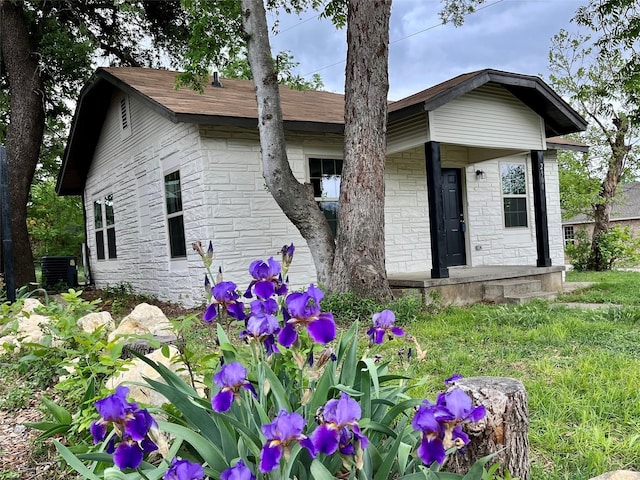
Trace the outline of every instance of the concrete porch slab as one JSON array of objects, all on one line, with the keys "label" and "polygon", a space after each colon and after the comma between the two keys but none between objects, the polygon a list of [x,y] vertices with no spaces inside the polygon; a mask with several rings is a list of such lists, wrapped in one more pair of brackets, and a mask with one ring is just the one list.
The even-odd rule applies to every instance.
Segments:
[{"label": "concrete porch slab", "polygon": [[431,301],[429,292],[436,292],[443,304],[450,305],[467,305],[483,301],[483,287],[485,283],[508,279],[539,280],[543,292],[562,292],[564,266],[539,267],[531,266],[497,266],[459,267],[449,267],[449,278],[439,279],[432,279],[428,271],[422,272],[395,274],[388,277],[391,288],[395,295],[400,295],[420,293],[427,304]]}]

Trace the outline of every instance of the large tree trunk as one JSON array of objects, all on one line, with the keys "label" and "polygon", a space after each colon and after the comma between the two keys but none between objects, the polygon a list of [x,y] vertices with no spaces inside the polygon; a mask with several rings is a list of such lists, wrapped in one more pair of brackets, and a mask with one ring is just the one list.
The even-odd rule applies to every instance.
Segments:
[{"label": "large tree trunk", "polygon": [[282,210],[300,232],[307,242],[315,264],[319,284],[328,285],[334,253],[334,240],[327,221],[316,203],[311,185],[298,182],[291,170],[287,157],[277,77],[273,65],[265,11],[262,0],[242,0],[242,17],[243,27],[247,36],[247,54],[256,90],[258,113],[258,123],[260,138],[263,173],[268,189]]},{"label": "large tree trunk", "polygon": [[350,0],[348,4],[347,33],[347,59],[345,89],[345,156],[340,189],[338,229],[335,258],[331,278],[330,290],[337,292],[352,291],[360,295],[387,301],[392,296],[386,276],[384,225],[384,175],[386,148],[389,25],[391,0]]},{"label": "large tree trunk", "polygon": [[611,263],[602,250],[601,239],[609,230],[610,215],[612,211],[613,201],[617,191],[617,187],[625,170],[631,146],[627,144],[626,137],[629,132],[630,123],[626,116],[621,115],[614,118],[613,123],[615,130],[612,135],[607,135],[611,152],[607,173],[602,183],[599,197],[601,202],[593,206],[594,228],[592,235],[591,252],[588,266],[589,270],[601,271],[611,269]]},{"label": "large tree trunk", "polygon": [[20,3],[7,0],[0,0],[0,46],[2,50],[2,59],[5,66],[10,88],[10,123],[7,136],[8,170],[10,187],[10,199],[12,215],[12,232],[15,274],[15,285],[21,286],[35,280],[34,264],[26,222],[27,216],[27,205],[31,183],[37,166],[45,121],[44,105],[45,97],[44,87],[40,74],[36,55],[30,44],[28,30]]}]

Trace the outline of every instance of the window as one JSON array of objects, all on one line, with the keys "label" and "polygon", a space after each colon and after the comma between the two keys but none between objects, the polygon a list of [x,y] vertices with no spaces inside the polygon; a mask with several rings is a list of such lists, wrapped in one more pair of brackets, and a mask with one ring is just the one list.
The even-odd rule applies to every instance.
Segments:
[{"label": "window", "polygon": [[171,258],[175,258],[186,257],[186,243],[185,239],[181,193],[180,175],[179,170],[165,176],[165,193],[169,238]]},{"label": "window", "polygon": [[313,187],[315,198],[328,221],[332,231],[335,237],[337,230],[338,203],[343,162],[341,159],[332,159],[310,158],[309,163],[310,181]]},{"label": "window", "polygon": [[504,221],[505,227],[509,228],[514,227],[527,227],[527,210],[526,187],[526,170],[524,164],[501,164],[501,178],[503,199]]},{"label": "window", "polygon": [[565,246],[569,244],[574,244],[574,226],[565,226],[564,229],[564,244]]},{"label": "window", "polygon": [[[112,195],[108,195],[103,199],[98,200],[94,202],[94,219],[96,248],[96,252],[98,260],[104,260],[107,254],[109,259],[117,259],[116,244],[115,219]],[[105,252],[105,233],[107,238],[107,248]]]}]

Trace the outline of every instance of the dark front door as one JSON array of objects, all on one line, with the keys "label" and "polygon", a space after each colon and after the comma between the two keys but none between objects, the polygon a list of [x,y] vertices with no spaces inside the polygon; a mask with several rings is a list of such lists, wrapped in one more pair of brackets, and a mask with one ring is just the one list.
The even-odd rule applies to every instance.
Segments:
[{"label": "dark front door", "polygon": [[465,225],[462,206],[461,175],[461,169],[450,169],[442,168],[443,202],[444,215],[446,238],[446,256],[447,266],[453,266],[466,265],[465,240]]}]

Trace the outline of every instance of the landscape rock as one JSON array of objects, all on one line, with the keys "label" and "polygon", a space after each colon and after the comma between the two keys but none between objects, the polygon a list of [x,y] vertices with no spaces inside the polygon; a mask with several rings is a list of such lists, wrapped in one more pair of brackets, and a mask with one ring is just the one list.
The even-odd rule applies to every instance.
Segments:
[{"label": "landscape rock", "polygon": [[640,472],[625,470],[614,471],[605,473],[596,477],[589,480],[640,480]]},{"label": "landscape rock", "polygon": [[[127,370],[123,371],[107,380],[106,387],[115,390],[116,387],[123,383],[130,388],[128,398],[137,402],[151,405],[160,406],[168,401],[164,396],[149,388],[134,383],[144,383],[144,377],[154,380],[164,382],[158,372],[146,363],[139,359],[135,359],[131,364],[127,366]],[[178,358],[179,352],[175,346],[169,345],[169,358],[165,357],[160,348],[145,356],[158,364],[162,364],[169,368],[189,384],[190,380],[186,366],[180,361],[172,362],[172,359]],[[204,396],[204,385],[200,379],[196,379],[198,386],[197,390],[200,396]]]},{"label": "landscape rock", "polygon": [[116,330],[110,333],[109,337],[109,341],[114,341],[118,336],[125,337],[135,335],[150,334],[158,336],[174,336],[171,324],[160,308],[144,303],[137,306],[128,316],[124,318]]},{"label": "landscape rock", "polygon": [[115,328],[115,323],[110,313],[105,311],[101,312],[91,313],[80,318],[76,323],[79,328],[88,333],[92,333],[101,327],[106,332],[112,332]]},{"label": "landscape rock", "polygon": [[[50,322],[49,318],[39,314],[33,313],[36,309],[43,306],[37,299],[27,298],[19,314],[16,315],[17,329],[15,333],[0,337],[0,355],[6,352],[4,345],[14,345],[18,349],[21,343],[43,343],[46,335],[48,334],[46,327]],[[51,345],[58,345],[61,343],[54,338]]]}]

